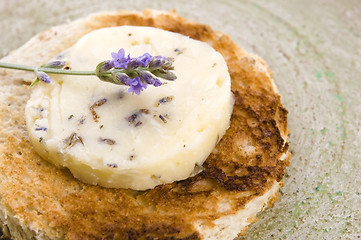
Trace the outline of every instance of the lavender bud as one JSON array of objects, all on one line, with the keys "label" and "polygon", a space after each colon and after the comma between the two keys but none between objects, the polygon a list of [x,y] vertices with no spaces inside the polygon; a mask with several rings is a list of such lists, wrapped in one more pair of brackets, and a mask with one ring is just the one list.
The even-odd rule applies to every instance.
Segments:
[{"label": "lavender bud", "polygon": [[129,86],[133,84],[134,80],[128,77],[129,76],[125,74],[120,72],[116,72],[115,75],[115,81],[119,84],[123,85],[127,85]]},{"label": "lavender bud", "polygon": [[127,66],[127,70],[135,69],[141,66],[142,66],[142,62],[135,58],[132,58],[128,64]]},{"label": "lavender bud", "polygon": [[46,83],[50,83],[51,81],[50,77],[45,72],[41,71],[36,71],[36,73],[37,79],[38,79],[43,82]]},{"label": "lavender bud", "polygon": [[97,77],[101,80],[105,82],[115,83],[118,84],[115,80],[114,82],[114,77],[113,79],[112,74],[104,74],[100,75],[97,75]]},{"label": "lavender bud", "polygon": [[165,79],[170,81],[174,81],[177,77],[176,76],[173,72],[168,71],[163,75],[160,76]]},{"label": "lavender bud", "polygon": [[96,68],[95,71],[96,76],[101,80],[106,82],[115,83],[112,74],[108,72],[110,66],[111,68],[112,66],[111,61],[104,61],[100,63],[99,63]]},{"label": "lavender bud", "polygon": [[108,71],[113,68],[114,68],[113,62],[109,60],[104,62],[103,63],[101,67],[101,71],[106,72],[104,71]]},{"label": "lavender bud", "polygon": [[42,66],[42,67],[49,68],[54,68],[59,69],[63,68],[66,64],[64,61],[54,60],[56,61],[51,61],[43,65]]},{"label": "lavender bud", "polygon": [[174,65],[173,67],[174,59],[172,58],[166,58],[165,62],[163,63],[161,68],[165,70],[174,70]]},{"label": "lavender bud", "polygon": [[146,83],[149,84],[154,84],[154,82],[155,82],[153,77],[152,74],[148,73],[150,72],[144,71],[137,71],[140,79],[141,80]]},{"label": "lavender bud", "polygon": [[98,64],[96,68],[96,75],[101,74],[108,71],[114,67],[114,66],[112,62],[113,61],[107,60],[109,61],[104,61]]},{"label": "lavender bud", "polygon": [[163,83],[157,78],[156,77],[154,84],[152,84],[156,87],[161,86]]},{"label": "lavender bud", "polygon": [[161,56],[155,56],[149,64],[149,66],[148,64],[149,68],[160,68],[166,59],[165,57]]},{"label": "lavender bud", "polygon": [[175,74],[173,72],[162,70],[164,69],[158,69],[154,71],[151,72],[156,76],[167,80],[168,80],[172,81],[176,79],[177,78]]}]

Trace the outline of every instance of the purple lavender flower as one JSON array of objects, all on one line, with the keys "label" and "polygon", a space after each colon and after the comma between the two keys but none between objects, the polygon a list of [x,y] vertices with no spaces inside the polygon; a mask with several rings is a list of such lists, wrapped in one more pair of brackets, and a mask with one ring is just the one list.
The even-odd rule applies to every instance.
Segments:
[{"label": "purple lavender flower", "polygon": [[[122,85],[129,86],[128,92],[139,95],[141,91],[147,88],[148,83],[156,87],[163,85],[159,78],[172,81],[176,79],[175,74],[170,70],[174,70],[173,59],[160,56],[153,57],[151,54],[147,53],[135,58],[130,58],[129,54],[126,56],[124,49],[121,49],[117,52],[112,52],[111,55],[113,59],[104,61],[100,63],[96,66],[95,71],[79,71],[69,70],[70,68],[66,70],[62,69],[66,66],[66,62],[59,60],[55,60],[51,61],[40,67],[33,67],[7,63],[0,63],[0,67],[30,71],[34,71],[36,75],[36,80],[31,83],[30,88],[40,81],[50,84],[51,80],[47,73],[56,74],[81,75],[95,75],[102,81]],[[61,57],[56,58],[60,59]]]},{"label": "purple lavender flower", "polygon": [[134,69],[140,67],[145,67],[150,63],[153,58],[149,53],[148,53],[143,54],[143,55],[136,58],[131,58],[131,59],[127,66],[128,69]]},{"label": "purple lavender flower", "polygon": [[134,94],[139,95],[141,91],[143,91],[145,88],[146,90],[147,84],[144,84],[141,82],[139,77],[135,77],[132,82],[129,89],[128,88],[128,92],[132,93],[132,95]]},{"label": "purple lavender flower", "polygon": [[112,52],[111,54],[114,59],[102,62],[96,67],[95,75],[96,74],[100,80],[117,84],[129,86],[128,92],[138,95],[150,84],[156,87],[163,85],[163,84],[159,78],[172,81],[176,79],[176,76],[169,70],[174,70],[173,63],[173,59],[160,56],[152,57],[148,52],[138,57],[134,58],[130,58],[130,55],[126,56],[124,49],[120,49],[118,53]]},{"label": "purple lavender flower", "polygon": [[119,68],[126,69],[129,62],[130,62],[130,58],[129,53],[127,57],[125,56],[125,52],[123,48],[122,48],[117,52],[119,53],[112,52],[111,55],[113,58],[113,60],[111,60],[111,63],[115,68]]},{"label": "purple lavender flower", "polygon": [[43,82],[46,83],[50,83],[51,81],[50,77],[45,72],[41,71],[36,71],[36,73],[37,79],[38,79]]},{"label": "purple lavender flower", "polygon": [[147,86],[147,84],[143,84],[140,79],[139,77],[131,78],[127,77],[129,76],[123,73],[117,72],[115,75],[117,81],[123,85],[125,85],[129,86],[128,92],[132,93],[133,94],[139,95],[141,91],[143,91]]},{"label": "purple lavender flower", "polygon": [[153,58],[149,53],[144,53],[143,55],[137,58],[137,59],[142,65],[143,66],[145,67],[146,66],[150,63]]}]

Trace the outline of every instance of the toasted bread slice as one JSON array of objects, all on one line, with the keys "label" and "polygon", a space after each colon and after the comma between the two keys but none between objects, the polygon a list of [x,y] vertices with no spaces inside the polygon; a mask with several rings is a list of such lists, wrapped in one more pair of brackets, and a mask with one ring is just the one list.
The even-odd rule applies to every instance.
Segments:
[{"label": "toasted bread slice", "polygon": [[248,225],[256,220],[256,214],[276,200],[283,175],[289,162],[287,135],[287,111],[282,105],[270,71],[263,61],[258,57],[247,53],[236,45],[227,35],[212,30],[209,26],[189,21],[179,16],[174,12],[161,12],[146,10],[141,13],[121,11],[100,13],[63,25],[52,28],[35,36],[29,42],[0,61],[39,66],[73,44],[85,34],[99,28],[122,25],[151,26],[183,34],[195,39],[207,42],[223,55],[228,65],[232,81],[232,88],[235,98],[235,103],[230,127],[204,164],[202,173],[182,181],[159,186],[154,189],[142,192],[129,190],[104,188],[85,184],[75,179],[68,170],[57,168],[40,158],[35,152],[29,142],[25,125],[24,108],[30,94],[29,83],[35,78],[32,73],[10,70],[0,70],[0,104],[0,220],[4,231],[14,239],[223,239],[232,239],[246,232]]}]

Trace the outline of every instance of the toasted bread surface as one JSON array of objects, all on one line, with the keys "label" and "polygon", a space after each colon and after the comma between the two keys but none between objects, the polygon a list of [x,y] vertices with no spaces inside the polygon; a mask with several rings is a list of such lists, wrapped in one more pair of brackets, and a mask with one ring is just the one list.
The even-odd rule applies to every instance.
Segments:
[{"label": "toasted bread surface", "polygon": [[[146,10],[141,13],[123,11],[100,13],[63,25],[55,27],[37,35],[22,47],[0,61],[39,66],[73,44],[86,33],[100,28],[124,25],[151,26],[182,34],[197,40],[207,42],[223,55],[228,65],[235,101],[230,128],[203,165],[203,172],[185,180],[159,186],[151,190],[139,192],[130,190],[105,188],[85,184],[75,179],[68,170],[57,168],[39,157],[29,142],[25,125],[24,108],[30,94],[29,84],[34,78],[33,74],[10,70],[0,70],[0,97],[1,101],[0,114],[0,220],[9,231],[13,239],[201,239],[206,238],[208,232],[218,224],[215,220],[230,216],[235,216],[261,197],[267,195],[256,212],[275,201],[289,158],[287,138],[287,110],[282,106],[280,97],[273,82],[271,72],[261,59],[242,50],[225,34],[212,30],[209,26],[189,21],[177,15],[174,11],[164,12]],[[255,212],[247,217],[245,226],[236,230],[245,233],[248,224],[255,220]],[[217,237],[206,239],[231,239]],[[235,235],[231,233],[225,237]]]}]

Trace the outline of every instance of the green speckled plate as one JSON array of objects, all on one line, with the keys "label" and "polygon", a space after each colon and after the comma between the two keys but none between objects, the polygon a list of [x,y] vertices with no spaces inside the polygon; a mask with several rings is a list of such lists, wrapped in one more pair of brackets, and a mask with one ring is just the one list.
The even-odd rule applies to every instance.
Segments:
[{"label": "green speckled plate", "polygon": [[260,0],[191,0],[164,1],[134,0],[130,1],[118,0],[81,0],[77,1],[69,0],[58,1],[36,0],[0,0],[0,58],[25,42],[34,34],[51,26],[71,20],[97,11],[118,9],[139,10],[146,8],[165,10],[175,8],[179,14],[190,19],[209,24],[213,28],[227,33],[246,50],[257,54],[267,61],[274,73],[275,80],[283,97],[283,103],[289,111],[290,144],[293,155],[279,200],[274,206],[259,215],[259,221],[251,226],[247,234],[242,239],[361,239],[361,70],[361,0],[293,0],[289,1],[277,0],[272,1]]}]

